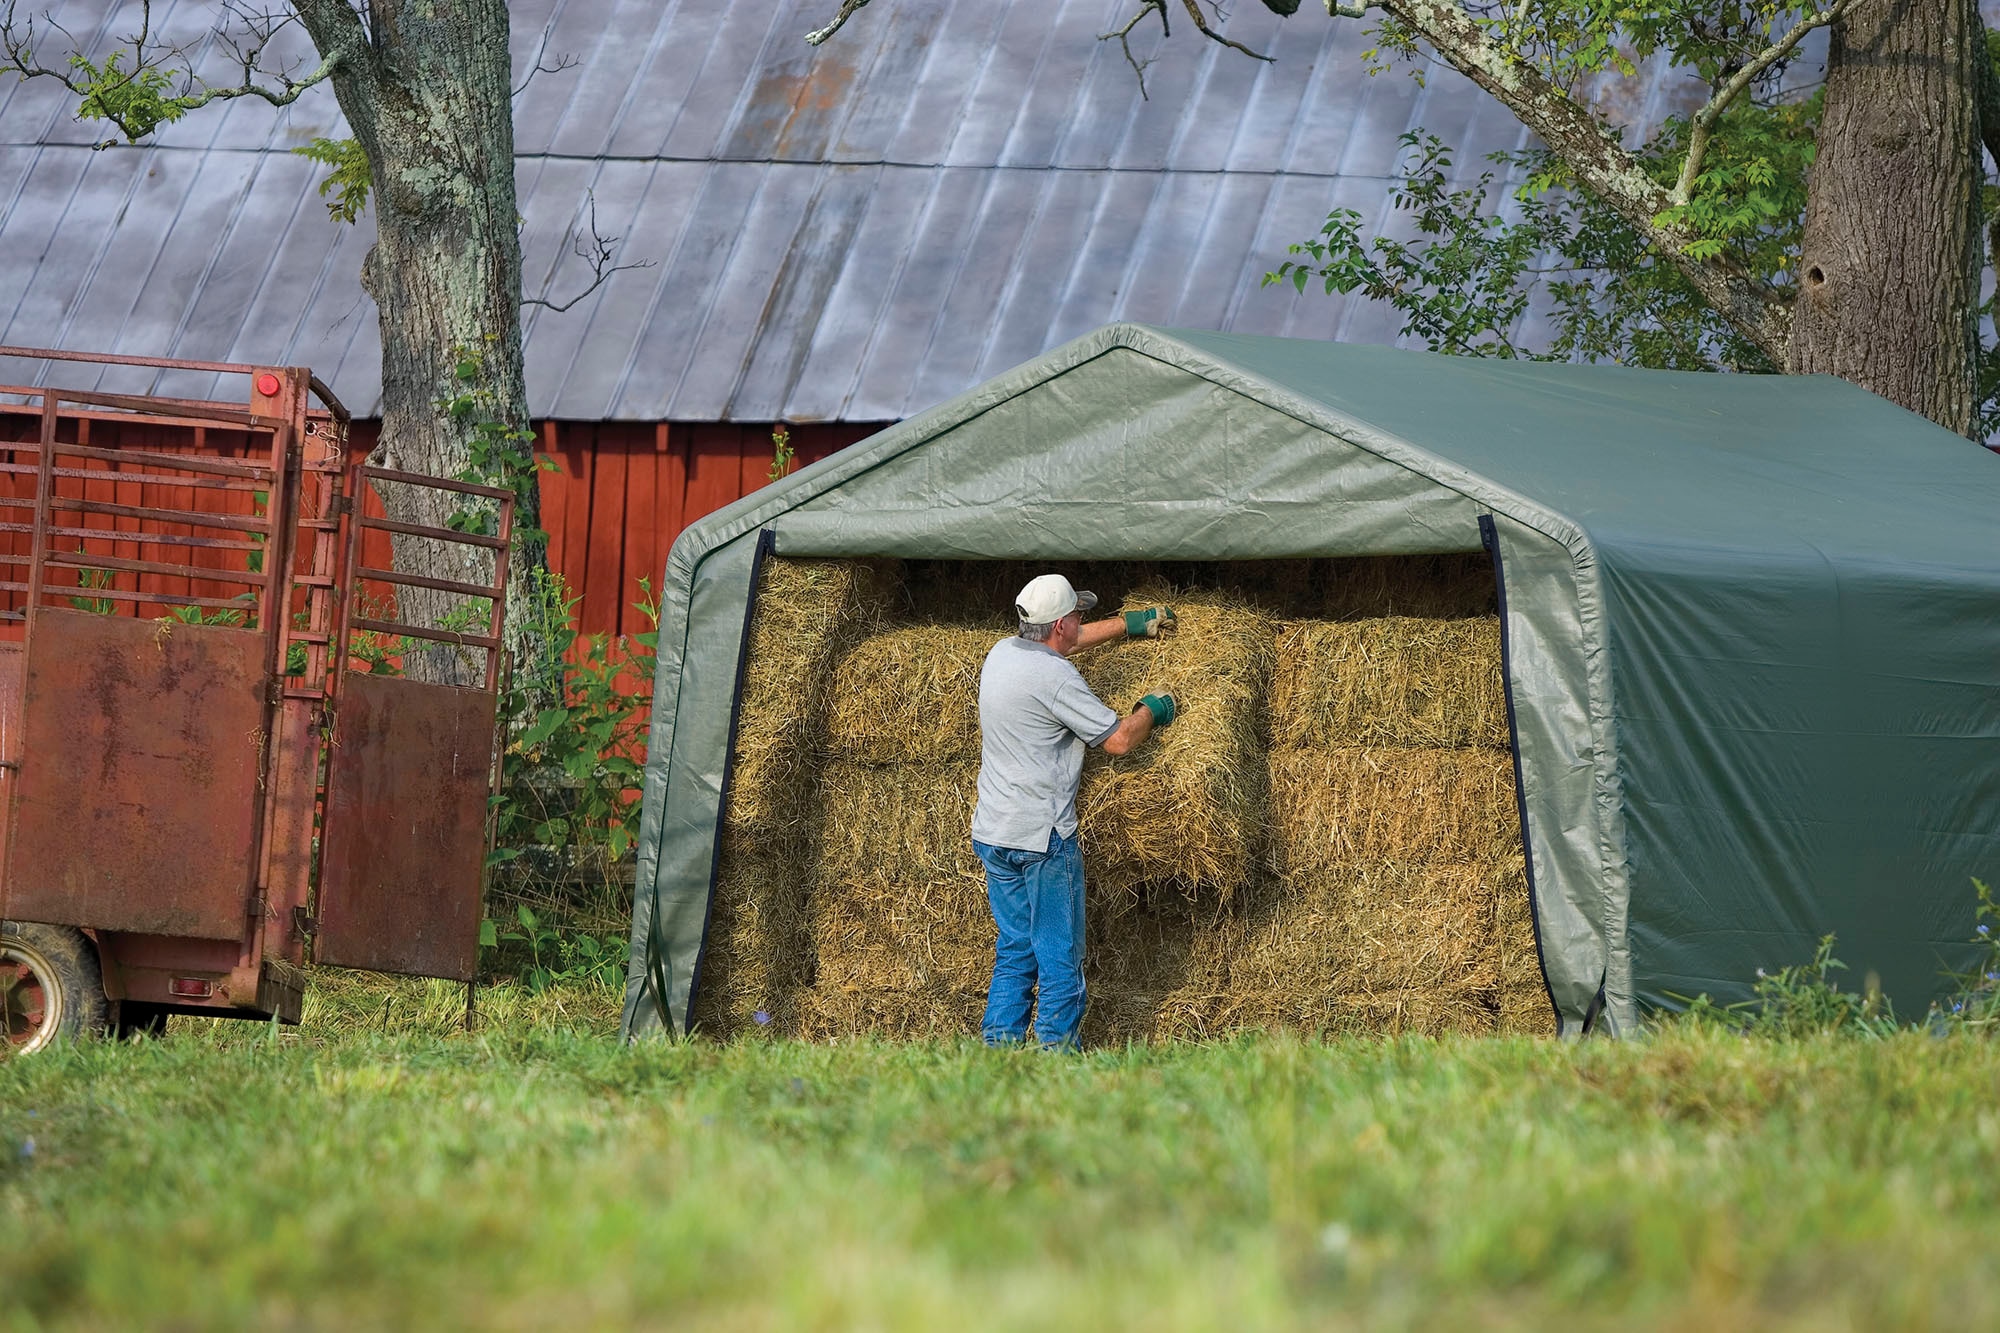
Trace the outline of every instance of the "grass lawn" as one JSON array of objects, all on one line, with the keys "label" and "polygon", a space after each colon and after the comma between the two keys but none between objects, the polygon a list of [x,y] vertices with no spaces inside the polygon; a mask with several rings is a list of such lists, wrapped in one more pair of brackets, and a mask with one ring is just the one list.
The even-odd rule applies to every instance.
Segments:
[{"label": "grass lawn", "polygon": [[0,1066],[0,1328],[251,1327],[1371,1328],[1452,1325],[1674,1328],[2000,1327],[2000,1044],[1960,1036],[1779,1042],[1676,1028],[1639,1043],[1252,1040],[1052,1056],[958,1045],[618,1044],[606,995],[579,991],[533,1006],[511,990],[486,991],[480,1032],[454,1031],[462,990],[349,983],[319,988],[301,1031],[183,1021],[161,1042],[94,1043]]}]

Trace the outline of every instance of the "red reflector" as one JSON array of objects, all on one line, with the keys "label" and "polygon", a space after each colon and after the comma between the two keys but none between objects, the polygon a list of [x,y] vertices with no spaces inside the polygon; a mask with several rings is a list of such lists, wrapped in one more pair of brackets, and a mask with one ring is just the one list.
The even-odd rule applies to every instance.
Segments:
[{"label": "red reflector", "polygon": [[268,397],[277,395],[282,384],[276,375],[269,373],[263,373],[258,376],[255,382],[255,386],[258,393]]},{"label": "red reflector", "polygon": [[190,977],[177,977],[171,979],[169,987],[170,994],[179,997],[205,999],[213,996],[213,982],[207,979]]}]

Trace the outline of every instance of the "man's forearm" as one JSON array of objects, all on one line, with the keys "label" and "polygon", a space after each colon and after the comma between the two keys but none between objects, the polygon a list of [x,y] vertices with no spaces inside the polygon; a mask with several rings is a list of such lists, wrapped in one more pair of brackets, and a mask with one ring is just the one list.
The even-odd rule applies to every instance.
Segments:
[{"label": "man's forearm", "polygon": [[1123,617],[1112,617],[1082,625],[1078,631],[1077,650],[1084,649],[1100,645],[1107,642],[1124,640],[1128,635]]},{"label": "man's forearm", "polygon": [[1105,752],[1112,755],[1122,755],[1131,752],[1149,738],[1156,726],[1151,711],[1142,706],[1135,709],[1124,717],[1103,744]]}]

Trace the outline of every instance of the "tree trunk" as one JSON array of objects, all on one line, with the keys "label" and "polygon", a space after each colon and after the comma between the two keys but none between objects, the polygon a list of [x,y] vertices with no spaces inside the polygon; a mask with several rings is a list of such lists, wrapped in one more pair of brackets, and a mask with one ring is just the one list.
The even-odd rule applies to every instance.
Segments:
[{"label": "tree trunk", "polygon": [[[481,418],[512,430],[528,430],[520,332],[521,264],[517,225],[508,12],[504,0],[374,0],[365,27],[347,0],[294,0],[320,52],[344,53],[332,79],[340,105],[371,166],[378,240],[363,264],[363,284],[378,305],[382,353],[383,426],[376,460],[386,467],[451,478],[469,466]],[[540,664],[525,608],[545,552],[539,542],[524,542],[512,553],[507,633],[519,669]],[[397,567],[468,581],[482,581],[484,557],[463,546],[399,537]],[[441,526],[460,506],[443,493],[393,487],[382,498],[393,519]],[[436,624],[464,599],[405,587],[398,590],[399,606],[414,622]],[[405,667],[432,679],[464,680],[467,664],[448,652],[423,654]],[[516,529],[539,529],[535,489],[528,485],[515,514]],[[456,418],[442,404],[476,388],[481,407]],[[470,356],[481,367],[476,382],[461,380],[457,367]]]},{"label": "tree trunk", "polygon": [[1823,113],[1809,186],[1794,316],[1786,367],[1788,373],[1830,373],[1859,384],[1962,435],[1973,431],[1980,281],[1978,64],[1985,54],[1974,0],[1865,0],[1831,32]]}]

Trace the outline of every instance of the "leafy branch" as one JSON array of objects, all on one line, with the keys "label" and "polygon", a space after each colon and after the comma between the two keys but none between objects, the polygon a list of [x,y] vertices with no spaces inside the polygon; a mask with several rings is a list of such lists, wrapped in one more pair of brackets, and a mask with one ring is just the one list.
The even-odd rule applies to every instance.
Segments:
[{"label": "leafy branch", "polygon": [[[140,0],[140,27],[99,62],[92,61],[49,11],[23,17],[16,0],[6,0],[0,11],[0,61],[20,78],[54,78],[78,98],[78,120],[109,122],[131,143],[211,102],[253,97],[280,108],[296,101],[305,91],[330,77],[341,63],[342,52],[330,53],[308,72],[302,60],[274,66],[268,63],[268,52],[279,33],[299,20],[291,12],[253,9],[241,0],[225,0],[225,20],[213,34],[239,72],[234,83],[210,83],[197,74],[189,51],[155,36],[151,0]],[[39,28],[60,34],[72,53],[61,67],[44,65],[35,53],[42,41]],[[117,145],[116,138],[95,145],[99,150]]]}]

